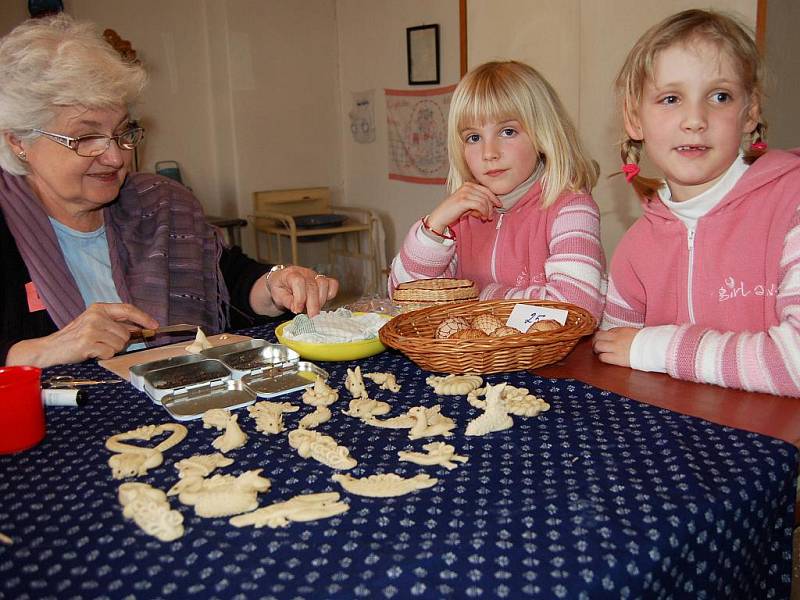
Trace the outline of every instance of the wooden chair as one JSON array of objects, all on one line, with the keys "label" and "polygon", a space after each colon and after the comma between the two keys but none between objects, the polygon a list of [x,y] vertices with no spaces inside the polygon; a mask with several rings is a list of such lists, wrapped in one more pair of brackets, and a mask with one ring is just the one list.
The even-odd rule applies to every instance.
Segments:
[{"label": "wooden chair", "polygon": [[[253,193],[254,214],[248,215],[253,221],[256,238],[257,257],[259,261],[276,264],[284,262],[281,239],[288,238],[291,254],[291,264],[302,265],[298,250],[298,242],[302,240],[311,241],[315,238],[328,241],[328,251],[331,264],[339,257],[351,257],[364,261],[372,280],[371,286],[376,287],[381,279],[378,243],[378,219],[373,211],[362,208],[338,205],[331,205],[329,187],[257,191]],[[302,220],[298,226],[298,218],[311,215],[339,215],[346,217],[340,224],[316,227],[302,227]],[[266,237],[266,250],[262,255],[261,236]],[[362,243],[366,237],[366,244]]]}]

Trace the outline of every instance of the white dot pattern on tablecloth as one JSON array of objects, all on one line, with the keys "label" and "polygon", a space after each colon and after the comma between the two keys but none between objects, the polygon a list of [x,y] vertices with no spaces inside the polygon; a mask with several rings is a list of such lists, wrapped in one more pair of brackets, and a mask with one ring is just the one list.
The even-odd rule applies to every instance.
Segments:
[{"label": "white dot pattern on tablecloth", "polygon": [[[393,471],[407,478],[423,472],[439,479],[437,486],[402,497],[382,499],[351,496],[330,480],[333,470],[312,460],[301,460],[288,444],[286,434],[265,436],[243,410],[238,421],[251,438],[245,447],[228,453],[235,463],[216,472],[236,474],[257,467],[273,482],[269,493],[258,495],[261,507],[303,493],[339,491],[351,510],[333,518],[275,529],[233,528],[226,519],[202,519],[172,496],[171,506],[183,514],[186,534],[173,542],[161,543],[122,518],[104,444],[108,436],[146,424],[170,421],[168,414],[130,386],[99,385],[89,390],[90,404],[79,409],[47,407],[48,436],[36,449],[0,458],[0,530],[14,539],[13,546],[0,545],[0,598],[222,598],[226,599],[413,598],[783,598],[789,595],[796,449],[787,443],[631,401],[576,381],[554,381],[523,373],[487,376],[486,381],[527,387],[551,403],[552,409],[534,418],[516,418],[512,429],[481,437],[465,437],[464,426],[480,413],[461,397],[437,397],[423,379],[427,376],[401,354],[391,351],[358,362],[363,371],[394,372],[403,389],[396,395],[366,381],[371,398],[391,402],[393,417],[413,406],[442,404],[442,412],[459,423],[454,436],[445,439],[470,460],[452,471],[397,461],[397,450],[419,450],[431,440],[408,441],[406,430],[377,429],[340,413],[347,404],[344,363],[323,363],[341,394],[332,420],[317,428],[349,448],[359,465],[348,473],[358,477]],[[136,479],[166,490],[177,480],[176,460],[211,451],[215,432],[192,420],[186,440],[165,454],[164,464]],[[107,374],[93,362],[50,369],[47,373],[102,378]],[[290,429],[314,407],[303,407],[283,417]],[[273,338],[269,327],[250,330],[251,335]],[[301,404],[298,392],[283,398]]]}]

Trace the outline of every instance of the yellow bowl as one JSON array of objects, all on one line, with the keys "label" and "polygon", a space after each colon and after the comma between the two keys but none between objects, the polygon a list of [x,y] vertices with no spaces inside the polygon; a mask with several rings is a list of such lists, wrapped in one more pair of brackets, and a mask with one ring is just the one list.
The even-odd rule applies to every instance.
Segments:
[{"label": "yellow bowl", "polygon": [[[275,333],[280,343],[294,350],[304,359],[315,361],[344,361],[355,360],[372,356],[386,350],[378,337],[370,339],[348,342],[323,344],[304,342],[287,339],[282,332],[291,321],[287,321],[276,328]],[[383,315],[387,321],[391,320],[391,315]]]}]

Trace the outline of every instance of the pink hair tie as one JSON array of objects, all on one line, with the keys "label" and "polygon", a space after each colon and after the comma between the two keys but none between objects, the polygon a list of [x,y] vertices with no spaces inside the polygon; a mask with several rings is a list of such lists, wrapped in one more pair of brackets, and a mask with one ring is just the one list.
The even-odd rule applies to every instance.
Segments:
[{"label": "pink hair tie", "polygon": [[625,179],[629,184],[640,172],[640,168],[638,164],[632,163],[626,163],[622,165],[621,171],[625,174]]},{"label": "pink hair tie", "polygon": [[766,151],[768,147],[768,146],[765,142],[761,141],[759,141],[751,144],[750,149],[756,151]]}]

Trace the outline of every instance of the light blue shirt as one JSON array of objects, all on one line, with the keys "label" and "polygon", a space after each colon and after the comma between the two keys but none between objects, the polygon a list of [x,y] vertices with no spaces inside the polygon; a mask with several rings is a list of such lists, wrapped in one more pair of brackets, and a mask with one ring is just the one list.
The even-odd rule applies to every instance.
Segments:
[{"label": "light blue shirt", "polygon": [[[81,232],[68,227],[54,219],[50,219],[67,265],[77,285],[86,307],[98,302],[109,303],[120,303],[121,299],[114,284],[105,225],[92,232]],[[146,347],[141,343],[129,345],[127,351]]]}]

